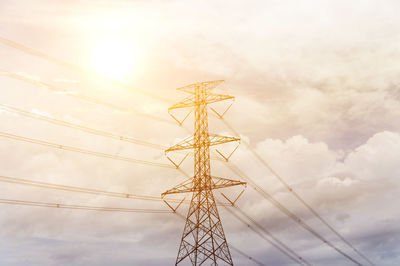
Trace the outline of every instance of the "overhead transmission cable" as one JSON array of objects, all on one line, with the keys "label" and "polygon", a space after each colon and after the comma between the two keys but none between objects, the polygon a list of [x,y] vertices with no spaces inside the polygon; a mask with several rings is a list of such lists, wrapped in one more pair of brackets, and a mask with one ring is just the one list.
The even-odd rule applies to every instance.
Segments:
[{"label": "overhead transmission cable", "polygon": [[74,91],[63,89],[48,83],[41,81],[16,73],[5,70],[0,70],[0,74],[19,80],[54,91],[72,97],[99,105],[116,110],[121,112],[143,117],[169,124],[175,125],[175,122],[171,121],[171,120],[155,116],[150,114],[139,112],[129,108],[123,107],[109,103],[99,99],[84,95]]},{"label": "overhead transmission cable", "polygon": [[177,169],[173,166],[168,164],[148,161],[127,157],[125,157],[104,153],[73,147],[40,140],[16,135],[4,132],[0,132],[0,137],[26,142],[54,148],[57,149],[75,152],[93,156],[113,159],[132,163],[162,167],[166,168]]},{"label": "overhead transmission cable", "polygon": [[[82,192],[86,193],[97,194],[127,198],[133,198],[155,200],[160,201],[161,199],[157,197],[150,197],[140,196],[129,194],[105,191],[93,190],[68,186],[64,186],[46,183],[33,181],[0,176],[0,181],[16,183],[56,189],[60,189],[78,192]],[[59,120],[57,120],[44,116],[34,114],[20,109],[7,106],[0,104],[0,108],[7,111],[11,111],[18,114],[34,118],[37,118],[49,122],[61,125],[79,129],[92,133],[103,136],[110,137],[122,140],[130,141],[130,138],[124,137],[101,131],[100,131]],[[165,147],[160,145],[156,146],[155,144],[143,142],[145,145],[150,144],[152,147],[163,148]],[[135,140],[132,142],[142,144],[143,141]],[[296,255],[297,258],[301,257]],[[270,238],[271,236],[270,232],[269,234]],[[250,218],[247,216],[248,220]],[[281,245],[284,243],[280,243]],[[255,222],[254,220],[251,221]]]},{"label": "overhead transmission cable", "polygon": [[29,201],[9,199],[5,199],[1,198],[0,203],[4,204],[19,205],[33,206],[42,207],[47,207],[63,209],[87,210],[94,211],[99,211],[118,212],[151,213],[173,213],[169,210],[149,209],[137,209],[125,208],[103,207],[94,206],[74,205],[70,205],[58,203],[39,202],[33,201]]},{"label": "overhead transmission cable", "polygon": [[[300,265],[312,265],[309,263],[295,252],[278,239],[278,242],[277,243],[266,237],[250,224],[231,210],[227,206],[223,206],[229,213],[245,225],[251,230],[278,250],[294,262]],[[275,241],[277,240],[275,236]]]},{"label": "overhead transmission cable", "polygon": [[[39,182],[30,180],[13,178],[10,177],[0,176],[0,182],[6,182],[43,187],[47,188],[58,189],[76,192],[80,192],[92,194],[97,194],[114,197],[129,198],[136,199],[151,200],[155,200],[160,201],[160,198],[131,194],[115,192],[97,190],[52,184],[43,182]],[[151,213],[174,213],[169,210],[141,209],[132,209],[120,208],[100,207],[87,206],[75,205],[70,205],[55,203],[49,203],[29,201],[16,200],[8,199],[0,199],[0,203],[6,204],[19,205],[46,207],[84,210],[105,211],[128,212]],[[237,252],[260,265],[264,265],[246,254],[238,249],[234,248]],[[219,205],[225,206],[230,206],[229,204],[219,203]],[[170,202],[174,199],[169,199]]]},{"label": "overhead transmission cable", "polygon": [[[45,182],[31,180],[12,177],[6,176],[0,176],[0,182],[16,184],[34,187],[38,187],[42,188],[59,190],[89,194],[121,198],[143,200],[160,202],[164,200],[168,200],[168,202],[180,203],[184,203],[188,204],[191,202],[188,200],[183,200],[172,198],[165,197],[162,199],[158,196],[141,195],[137,194],[120,192],[110,191],[80,187],[64,185],[57,184]],[[221,205],[227,206],[230,204],[221,203]]]},{"label": "overhead transmission cable", "polygon": [[[312,212],[318,219],[322,222],[355,252],[362,257],[371,264],[374,265],[368,258],[359,251],[348,241],[336,230],[329,224],[307,203],[283,180],[281,176],[276,173],[251,147],[247,142],[243,141],[245,145],[256,157],[258,159],[272,172],[274,176],[278,178],[280,182],[282,182],[288,190]],[[79,95],[79,98],[93,102],[99,104],[122,111],[132,113],[132,110],[128,109],[122,109],[121,107],[109,104],[90,97]],[[42,82],[36,81],[34,82],[38,85],[44,86],[48,88],[54,89],[55,87],[49,84],[46,84]],[[228,127],[237,135],[239,135],[225,120],[221,118]],[[61,91],[69,95],[77,97],[77,94],[72,94],[64,90]],[[8,72],[8,74],[13,77],[19,77],[14,73]],[[134,112],[134,114],[138,115],[145,115],[140,113]],[[25,80],[30,80],[25,77],[22,78]],[[147,117],[153,119],[155,117]],[[0,36],[0,42],[2,39]],[[157,120],[161,120],[158,117]],[[149,116],[148,114],[144,116]]]},{"label": "overhead transmission cable", "polygon": [[[2,199],[1,197],[0,202],[1,204],[18,205],[28,206],[45,207],[63,209],[83,210],[90,211],[97,211],[114,212],[137,213],[161,214],[168,213],[174,213],[170,210],[146,209],[140,209],[122,208],[104,207],[92,206],[74,205],[70,205],[57,203],[53,203],[30,201],[19,200],[7,199]],[[244,252],[230,245],[234,250],[243,256],[261,266],[265,266],[266,265],[258,261]]]},{"label": "overhead transmission cable", "polygon": [[[148,196],[129,193],[118,192],[108,191],[93,189],[78,187],[64,185],[60,185],[51,183],[37,181],[17,178],[6,176],[0,176],[0,182],[3,182],[24,185],[52,189],[68,191],[84,193],[89,194],[101,195],[111,197],[126,198],[142,200],[158,201],[162,201],[160,197],[152,196]],[[179,200],[168,199],[172,201],[180,202]]]},{"label": "overhead transmission cable", "polygon": [[[3,135],[4,133],[0,133],[0,136],[14,138],[14,139],[23,140],[34,143],[49,146],[56,148],[64,149],[72,151],[76,151],[84,153],[98,156],[111,158],[115,159],[119,158],[118,159],[126,161],[127,159],[132,160],[132,158],[126,158],[118,156],[111,155],[100,153],[89,151],[79,149],[72,147],[64,146],[57,144],[39,141],[41,143],[38,143],[38,140],[28,139],[23,137],[15,136],[9,136],[11,135],[6,133],[8,136]],[[165,164],[164,167],[173,168],[172,166]],[[150,163],[146,161],[146,164]],[[135,158],[134,161],[135,159],[137,163],[137,161]]]},{"label": "overhead transmission cable", "polygon": [[[252,148],[249,143],[244,140],[241,141],[246,147],[258,160],[260,162],[279,180],[294,197],[298,200],[316,217],[332,232],[344,242],[347,246],[371,265],[376,265],[356,248],[347,240],[335,229],[313,208],[285,181],[283,177],[276,172],[266,161],[266,160],[259,155],[259,153]],[[238,132],[222,117],[219,117],[234,135],[240,136]]]},{"label": "overhead transmission cable", "polygon": [[269,231],[262,226],[258,223],[241,209],[235,205],[230,205],[245,217],[253,224],[262,232],[270,237],[271,239],[267,238],[251,225],[233,211],[226,206],[223,206],[228,212],[240,221],[250,229],[273,246],[283,253],[292,260],[297,263],[301,265],[306,265],[311,266],[311,264],[301,256],[297,254],[294,250],[289,247]]},{"label": "overhead transmission cable", "polygon": [[[344,255],[349,256],[342,251],[338,249],[339,250],[336,250],[337,248],[331,244],[330,245],[324,240],[319,237],[323,237],[322,236],[318,234],[318,236],[314,233],[316,233],[315,230],[313,234],[319,238],[324,242],[330,246],[343,255],[346,254]],[[53,144],[54,147],[54,145],[58,148],[63,147],[63,146],[56,144]],[[169,165],[164,165],[164,167],[167,166],[170,168],[175,168]],[[111,155],[105,156],[109,158],[115,157],[115,156],[109,157]],[[259,188],[255,190],[259,191],[262,188],[258,187]],[[353,261],[353,259],[349,257],[348,258]],[[184,174],[188,177],[190,177],[186,174]],[[103,155],[105,154],[102,154],[102,157],[104,157]],[[0,132],[0,136],[2,136],[1,134]],[[47,146],[49,146],[48,144]],[[87,152],[86,154],[88,154]],[[91,154],[90,152],[89,154]],[[119,157],[118,155],[117,157]],[[113,158],[115,159],[117,158]]]},{"label": "overhead transmission cable", "polygon": [[[157,201],[163,201],[159,197],[153,196],[148,196],[128,193],[108,191],[93,189],[63,185],[59,185],[51,183],[30,180],[10,177],[6,176],[0,176],[0,182],[3,182],[17,184],[30,186],[43,188],[60,190],[90,194],[101,195],[111,197],[117,197],[122,198],[142,200]],[[250,224],[246,223],[245,221],[229,210],[230,204],[218,202],[216,205],[223,206],[233,215],[252,230],[259,234],[259,232],[252,228]],[[272,238],[291,253],[300,258],[297,254],[275,237]],[[260,236],[266,240],[286,255],[285,251],[270,240],[261,235]],[[168,201],[170,202],[183,203],[189,203],[189,200],[182,200],[169,198]],[[246,215],[248,219],[254,222],[254,219]],[[240,212],[243,213],[237,206],[233,206]],[[311,264],[306,263],[307,266]],[[269,234],[271,238],[271,234],[269,233]]]},{"label": "overhead transmission cable", "polygon": [[[42,145],[44,144],[47,146],[51,146],[55,148],[65,149],[73,151],[77,151],[76,148],[64,146],[58,144],[48,143],[44,143],[41,141],[40,141],[41,143],[37,143],[37,140],[33,140],[36,141],[33,143],[42,144]],[[87,152],[83,152],[84,153],[93,155],[97,154],[97,156],[112,158],[117,159],[117,158],[120,159],[124,157],[110,155],[99,153],[92,154],[94,153],[90,151],[85,151]],[[167,166],[170,168],[175,168],[169,165],[164,165],[164,167]],[[16,136],[20,141],[21,140],[20,138],[22,137]],[[29,142],[32,142],[32,139],[29,139]],[[83,151],[79,149],[80,151],[78,152],[82,152]],[[2,133],[0,133],[0,136],[2,136]],[[15,136],[11,136],[14,138],[15,140]],[[126,158],[122,159],[124,160],[128,159]],[[188,177],[188,176],[186,173],[185,175]],[[341,250],[339,253],[342,252]],[[23,139],[26,140],[26,138]],[[53,145],[48,145],[51,144]],[[66,147],[68,148],[63,148]],[[334,248],[336,248],[335,246]]]},{"label": "overhead transmission cable", "polygon": [[[68,146],[61,145],[29,138],[19,136],[11,134],[0,132],[0,137],[4,137],[19,140],[51,147],[61,149],[88,154],[96,156],[109,158],[136,163],[149,164],[151,165],[165,167],[174,169],[174,167],[167,164],[163,164],[151,162],[124,157],[101,153],[90,151]],[[361,265],[356,261],[348,255],[336,247],[316,232],[310,227],[303,222],[296,216],[288,210],[276,200],[274,200],[271,202],[291,218],[301,225],[309,231],[315,236],[328,245],[347,258],[359,265]],[[263,196],[268,195],[267,200],[271,201],[272,197],[259,187],[252,181],[241,172],[240,176],[244,179],[249,182],[255,187],[256,191],[260,192]],[[238,168],[236,168],[236,172],[238,175]]]},{"label": "overhead transmission cable", "polygon": [[[91,75],[95,75],[95,74],[82,68],[58,59],[54,57],[47,55],[43,53],[20,44],[10,40],[0,37],[0,42],[9,46],[30,54],[52,62],[70,69],[81,72]],[[331,226],[302,199],[300,201],[319,219],[344,242],[354,251],[363,258],[371,264],[374,265],[370,260],[353,246],[338,232]],[[263,163],[278,179],[282,179],[281,178],[258,154],[255,156],[261,161],[265,163]],[[295,193],[296,198],[301,198],[283,179],[279,180],[288,186],[287,187],[291,193]],[[236,131],[222,118],[220,117],[229,128],[238,135]],[[249,144],[243,141],[253,154],[256,154],[256,152],[251,148]],[[150,97],[160,99],[160,97],[156,95],[150,95],[146,93]],[[117,82],[118,86],[125,87],[129,87],[125,85]],[[163,99],[163,101],[170,102],[169,100]],[[146,91],[138,90],[138,92],[144,92]]]},{"label": "overhead transmission cable", "polygon": [[[82,193],[122,198],[152,201],[156,201],[158,202],[163,201],[160,197],[143,195],[128,193],[108,191],[71,186],[64,185],[60,185],[52,183],[30,180],[17,178],[6,176],[0,176],[0,182],[4,182],[9,183],[43,188],[59,190]],[[258,232],[242,219],[227,208],[232,205],[220,202],[216,202],[218,206],[224,206],[229,212],[246,225],[254,231],[259,234]],[[278,239],[269,233],[267,234],[272,238],[291,253],[295,255],[296,257],[302,259],[298,255]],[[190,203],[190,200],[182,200],[170,198],[167,198],[168,202],[183,203]],[[260,236],[277,248],[282,252],[286,253],[282,248],[278,246],[270,240]],[[248,219],[254,222],[254,219],[246,215]],[[243,212],[236,206],[234,206],[238,211]]]},{"label": "overhead transmission cable", "polygon": [[[374,265],[368,258],[359,251],[348,241],[323,218],[307,203],[303,199],[299,194],[297,194],[293,188],[285,182],[283,178],[274,171],[264,159],[262,159],[260,155],[245,141],[242,141],[245,145],[263,165],[267,167],[279,181],[283,183],[288,190],[302,203],[323,223],[348,246],[359,255],[367,261],[372,265]],[[110,107],[121,111],[126,112],[132,113],[132,110],[128,109],[121,109],[121,107],[109,104],[90,97],[79,95],[79,98]],[[50,88],[54,88],[54,86],[41,82],[35,81],[36,84],[44,86]],[[222,118],[221,118],[224,122],[230,129],[233,132],[238,136],[239,135],[236,130],[235,130]],[[7,42],[7,44],[16,44],[6,40],[0,37],[0,41],[4,43]],[[15,77],[19,76],[14,73],[8,72],[8,74],[12,74],[11,76]],[[76,94],[72,94],[67,92],[66,94],[71,95],[76,97]],[[136,114],[143,115],[136,112],[133,113]],[[28,78],[23,77],[25,81]],[[65,90],[62,92],[66,92]]]},{"label": "overhead transmission cable", "polygon": [[228,243],[229,247],[241,255],[252,261],[258,265],[262,266],[266,266],[266,265],[252,257],[247,254],[234,246],[230,243]]},{"label": "overhead transmission cable", "polygon": [[92,77],[99,78],[121,88],[125,88],[133,90],[139,93],[147,96],[153,98],[157,99],[164,102],[171,103],[172,101],[170,100],[148,91],[139,89],[107,77],[105,77],[87,69],[65,61],[50,55],[46,54],[42,52],[26,46],[19,43],[6,38],[0,37],[0,42],[8,46],[29,54],[43,59],[56,64],[74,71],[80,72],[84,74],[88,75]]},{"label": "overhead transmission cable", "polygon": [[[31,139],[10,134],[0,132],[0,136],[5,137],[31,142],[38,144],[49,146],[56,148],[64,149],[72,151],[84,152],[85,154],[89,154],[99,156],[99,153],[103,158],[105,154],[84,150],[52,143],[40,141],[39,140]],[[63,186],[63,190],[72,190],[80,192],[92,193],[99,194],[115,196],[126,197],[132,197],[134,198],[138,196],[128,194],[120,193],[116,193],[104,191],[96,191],[85,189],[70,187]],[[37,186],[42,186],[46,185],[47,188],[55,188],[59,189],[62,187],[55,187],[58,185],[50,184],[46,184],[38,182],[34,183],[31,181],[24,180],[23,183],[32,185],[33,184]],[[123,158],[124,162],[128,159],[131,161],[133,159],[118,156],[106,155],[107,158],[119,159]],[[175,168],[169,165],[163,165],[164,167],[167,166],[170,168]],[[6,180],[4,178],[0,181]],[[148,164],[148,162],[145,163]],[[10,181],[10,179],[7,180]],[[15,178],[14,181],[15,183]]]},{"label": "overhead transmission cable", "polygon": [[61,120],[52,118],[51,117],[34,113],[17,108],[1,104],[0,103],[0,109],[20,115],[31,118],[62,126],[63,126],[79,130],[96,135],[105,137],[119,140],[129,142],[140,145],[150,147],[155,149],[164,150],[168,148],[162,145],[156,144],[141,140],[130,137],[127,137],[95,129]]},{"label": "overhead transmission cable", "polygon": [[313,235],[327,245],[333,249],[344,257],[356,264],[356,265],[363,265],[354,258],[343,251],[321,235],[317,232],[310,226],[307,224],[300,218],[295,214],[289,210],[271,195],[259,186],[250,178],[242,171],[236,166],[232,164],[225,164],[225,165],[249,184],[256,191],[267,200],[270,202],[295,222],[311,233]]},{"label": "overhead transmission cable", "polygon": [[[21,181],[20,179],[18,183],[27,185],[26,184],[43,187],[50,188],[61,189],[66,190],[96,194],[100,194],[109,196],[113,196],[138,198],[138,196],[128,194],[120,193],[116,194],[112,192],[102,191],[97,191],[79,188],[73,187],[60,186],[56,187],[58,185],[50,184],[45,184],[42,182],[34,182],[27,180],[25,180]],[[25,115],[30,114],[34,116],[36,116],[28,112],[23,111],[15,108],[11,108],[3,105],[4,109],[9,111],[11,110],[16,111],[20,114],[24,114]],[[6,181],[10,182],[10,178],[6,178],[8,179],[3,178],[1,181],[8,180]],[[15,179],[11,182],[16,183],[17,183]],[[32,139],[28,139],[30,143]],[[143,199],[140,195],[139,198]],[[19,135],[17,139],[20,139]],[[157,200],[161,200],[158,197]],[[151,200],[155,200],[154,198]],[[60,148],[60,146],[57,147]]]},{"label": "overhead transmission cable", "polygon": [[[152,148],[164,151],[167,149],[167,146],[146,141],[135,138],[130,137],[104,131],[81,125],[54,118],[36,113],[31,112],[17,108],[2,104],[0,104],[0,109],[9,112],[19,115],[46,122],[61,126],[63,126],[78,130],[95,135],[132,143],[135,144]],[[211,156],[211,159],[223,161],[220,157],[215,156]],[[188,153],[181,151],[175,151],[177,152],[192,155],[193,157],[193,152],[188,152]]]}]

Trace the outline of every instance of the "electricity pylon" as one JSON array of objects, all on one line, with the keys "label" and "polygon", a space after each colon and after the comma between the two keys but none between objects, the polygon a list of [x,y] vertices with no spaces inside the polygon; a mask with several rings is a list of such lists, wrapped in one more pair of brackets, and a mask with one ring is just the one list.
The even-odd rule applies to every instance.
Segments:
[{"label": "electricity pylon", "polygon": [[[213,93],[210,91],[224,81],[218,80],[219,81],[201,82],[177,89],[192,94],[188,97],[169,108],[169,111],[179,108],[194,108],[195,121],[194,124],[194,135],[175,145],[166,150],[166,152],[190,149],[194,149],[194,176],[186,181],[163,193],[162,197],[171,194],[193,192],[192,197],[175,265],[186,262],[189,259],[192,265],[233,265],[233,263],[222,225],[213,193],[213,190],[216,189],[246,184],[243,182],[211,176],[210,165],[210,146],[226,143],[240,140],[237,138],[220,136],[208,133],[208,114],[207,110],[208,104],[235,98],[231,96]],[[174,117],[180,125],[182,123]]]}]

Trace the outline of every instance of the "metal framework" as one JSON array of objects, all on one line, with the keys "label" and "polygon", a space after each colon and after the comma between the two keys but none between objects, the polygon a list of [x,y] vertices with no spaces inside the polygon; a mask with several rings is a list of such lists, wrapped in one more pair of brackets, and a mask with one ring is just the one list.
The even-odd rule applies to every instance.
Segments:
[{"label": "metal framework", "polygon": [[[188,138],[166,150],[166,152],[189,149],[194,149],[194,176],[186,181],[167,191],[162,194],[162,198],[168,194],[185,193],[193,192],[190,206],[188,212],[175,265],[189,262],[193,265],[233,265],[233,263],[213,194],[213,190],[238,185],[245,185],[245,182],[211,176],[210,165],[210,146],[239,140],[238,138],[221,136],[209,134],[208,129],[208,115],[207,110],[208,104],[220,101],[235,98],[231,96],[213,93],[210,91],[224,81],[218,80],[219,81],[201,82],[177,89],[191,94],[192,95],[169,108],[169,112],[174,109],[190,107],[194,109],[195,120],[194,125],[194,136]],[[180,125],[182,123],[177,120]]]}]

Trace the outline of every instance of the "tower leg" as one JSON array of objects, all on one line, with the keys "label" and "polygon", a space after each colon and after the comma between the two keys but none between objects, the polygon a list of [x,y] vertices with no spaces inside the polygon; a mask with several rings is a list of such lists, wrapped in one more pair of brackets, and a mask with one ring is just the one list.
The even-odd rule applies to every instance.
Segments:
[{"label": "tower leg", "polygon": [[232,259],[229,250],[215,201],[212,190],[194,191],[187,217],[175,266],[189,258],[192,265],[233,265]]}]

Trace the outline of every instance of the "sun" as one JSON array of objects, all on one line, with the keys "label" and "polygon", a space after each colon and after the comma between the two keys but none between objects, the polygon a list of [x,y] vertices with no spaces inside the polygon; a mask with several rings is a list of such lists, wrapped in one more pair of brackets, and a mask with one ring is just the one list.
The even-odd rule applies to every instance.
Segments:
[{"label": "sun", "polygon": [[93,50],[92,61],[95,70],[98,73],[109,78],[114,78],[114,79],[126,77],[133,69],[135,61],[134,47],[128,42],[118,39],[108,39],[97,42]]}]

